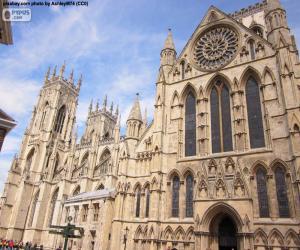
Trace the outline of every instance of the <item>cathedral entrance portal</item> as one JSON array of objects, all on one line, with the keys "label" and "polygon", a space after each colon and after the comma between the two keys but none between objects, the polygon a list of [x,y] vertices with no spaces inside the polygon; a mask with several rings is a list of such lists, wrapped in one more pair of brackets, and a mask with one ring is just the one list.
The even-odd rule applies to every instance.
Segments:
[{"label": "cathedral entrance portal", "polygon": [[230,217],[226,216],[220,222],[218,226],[218,238],[219,250],[237,250],[237,240],[236,236],[237,232],[236,227],[234,223],[231,219]]}]

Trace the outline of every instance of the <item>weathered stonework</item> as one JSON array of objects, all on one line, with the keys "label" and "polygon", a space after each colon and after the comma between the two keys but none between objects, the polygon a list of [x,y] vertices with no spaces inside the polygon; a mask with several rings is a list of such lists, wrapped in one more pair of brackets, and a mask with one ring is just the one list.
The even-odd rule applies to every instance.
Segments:
[{"label": "weathered stonework", "polygon": [[[60,237],[48,234],[50,224],[65,224],[67,216],[72,216],[78,226],[84,227],[84,239],[72,240],[72,249],[113,249],[189,250],[193,249],[212,250],[238,249],[242,250],[299,249],[300,187],[300,111],[300,71],[297,47],[287,24],[285,11],[278,0],[269,0],[230,15],[224,13],[215,7],[211,7],[178,57],[170,31],[161,54],[161,61],[156,86],[154,120],[148,126],[146,118],[142,116],[138,97],[135,102],[127,121],[126,136],[121,136],[118,112],[108,107],[106,98],[101,108],[90,106],[84,134],[77,145],[74,131],[75,113],[81,81],[75,87],[72,73],[68,80],[64,78],[64,65],[58,75],[48,72],[30,123],[24,137],[19,155],[12,164],[1,201],[0,222],[0,237],[29,240],[51,247],[61,245],[63,241]],[[200,57],[195,56],[195,47],[199,38],[215,27],[228,27],[229,33],[218,35],[207,44],[205,38],[197,51],[205,49]],[[213,119],[219,119],[222,130],[216,139]],[[214,106],[213,90],[220,101],[226,99],[230,102]],[[261,124],[251,121],[251,109],[254,105],[259,108],[252,118],[256,121],[261,120]],[[256,97],[248,88],[253,82],[258,84]],[[203,67],[202,56],[209,58],[211,68]],[[228,232],[221,231],[225,222],[227,226]],[[196,104],[192,109],[188,109],[188,103]],[[212,110],[221,111],[217,118]],[[262,131],[262,136],[258,136],[252,132]],[[236,33],[237,41],[231,33],[230,29]],[[235,52],[228,55],[228,49]],[[220,140],[221,146],[215,148]]]}]

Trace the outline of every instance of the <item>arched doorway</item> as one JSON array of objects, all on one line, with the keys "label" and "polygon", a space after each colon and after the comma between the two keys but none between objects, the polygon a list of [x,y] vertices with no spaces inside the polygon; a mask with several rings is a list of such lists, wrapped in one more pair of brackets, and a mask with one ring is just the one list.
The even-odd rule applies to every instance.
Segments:
[{"label": "arched doorway", "polygon": [[238,244],[237,233],[238,231],[236,223],[234,219],[227,213],[221,212],[216,215],[215,215],[210,224],[210,248],[214,250],[238,250]]},{"label": "arched doorway", "polygon": [[223,217],[218,226],[218,240],[219,250],[237,250],[237,236],[236,238],[237,232],[235,224],[229,216],[224,216],[226,217]]}]

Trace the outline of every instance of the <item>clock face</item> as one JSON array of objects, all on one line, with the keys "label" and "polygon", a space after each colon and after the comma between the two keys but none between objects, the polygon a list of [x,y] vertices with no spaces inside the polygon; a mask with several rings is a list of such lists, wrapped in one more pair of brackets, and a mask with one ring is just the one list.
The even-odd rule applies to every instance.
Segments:
[{"label": "clock face", "polygon": [[238,49],[238,35],[235,30],[227,26],[216,26],[209,29],[205,31],[197,38],[193,48],[193,59],[197,66],[201,69],[207,71],[213,71],[223,67],[233,60],[235,56]]}]

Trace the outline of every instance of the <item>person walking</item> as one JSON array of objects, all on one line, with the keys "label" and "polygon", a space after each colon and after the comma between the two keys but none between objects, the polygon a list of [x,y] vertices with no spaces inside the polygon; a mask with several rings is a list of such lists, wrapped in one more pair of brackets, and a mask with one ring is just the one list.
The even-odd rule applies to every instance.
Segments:
[{"label": "person walking", "polygon": [[14,241],[12,240],[10,240],[8,244],[9,248],[9,250],[13,250],[14,248]]}]

